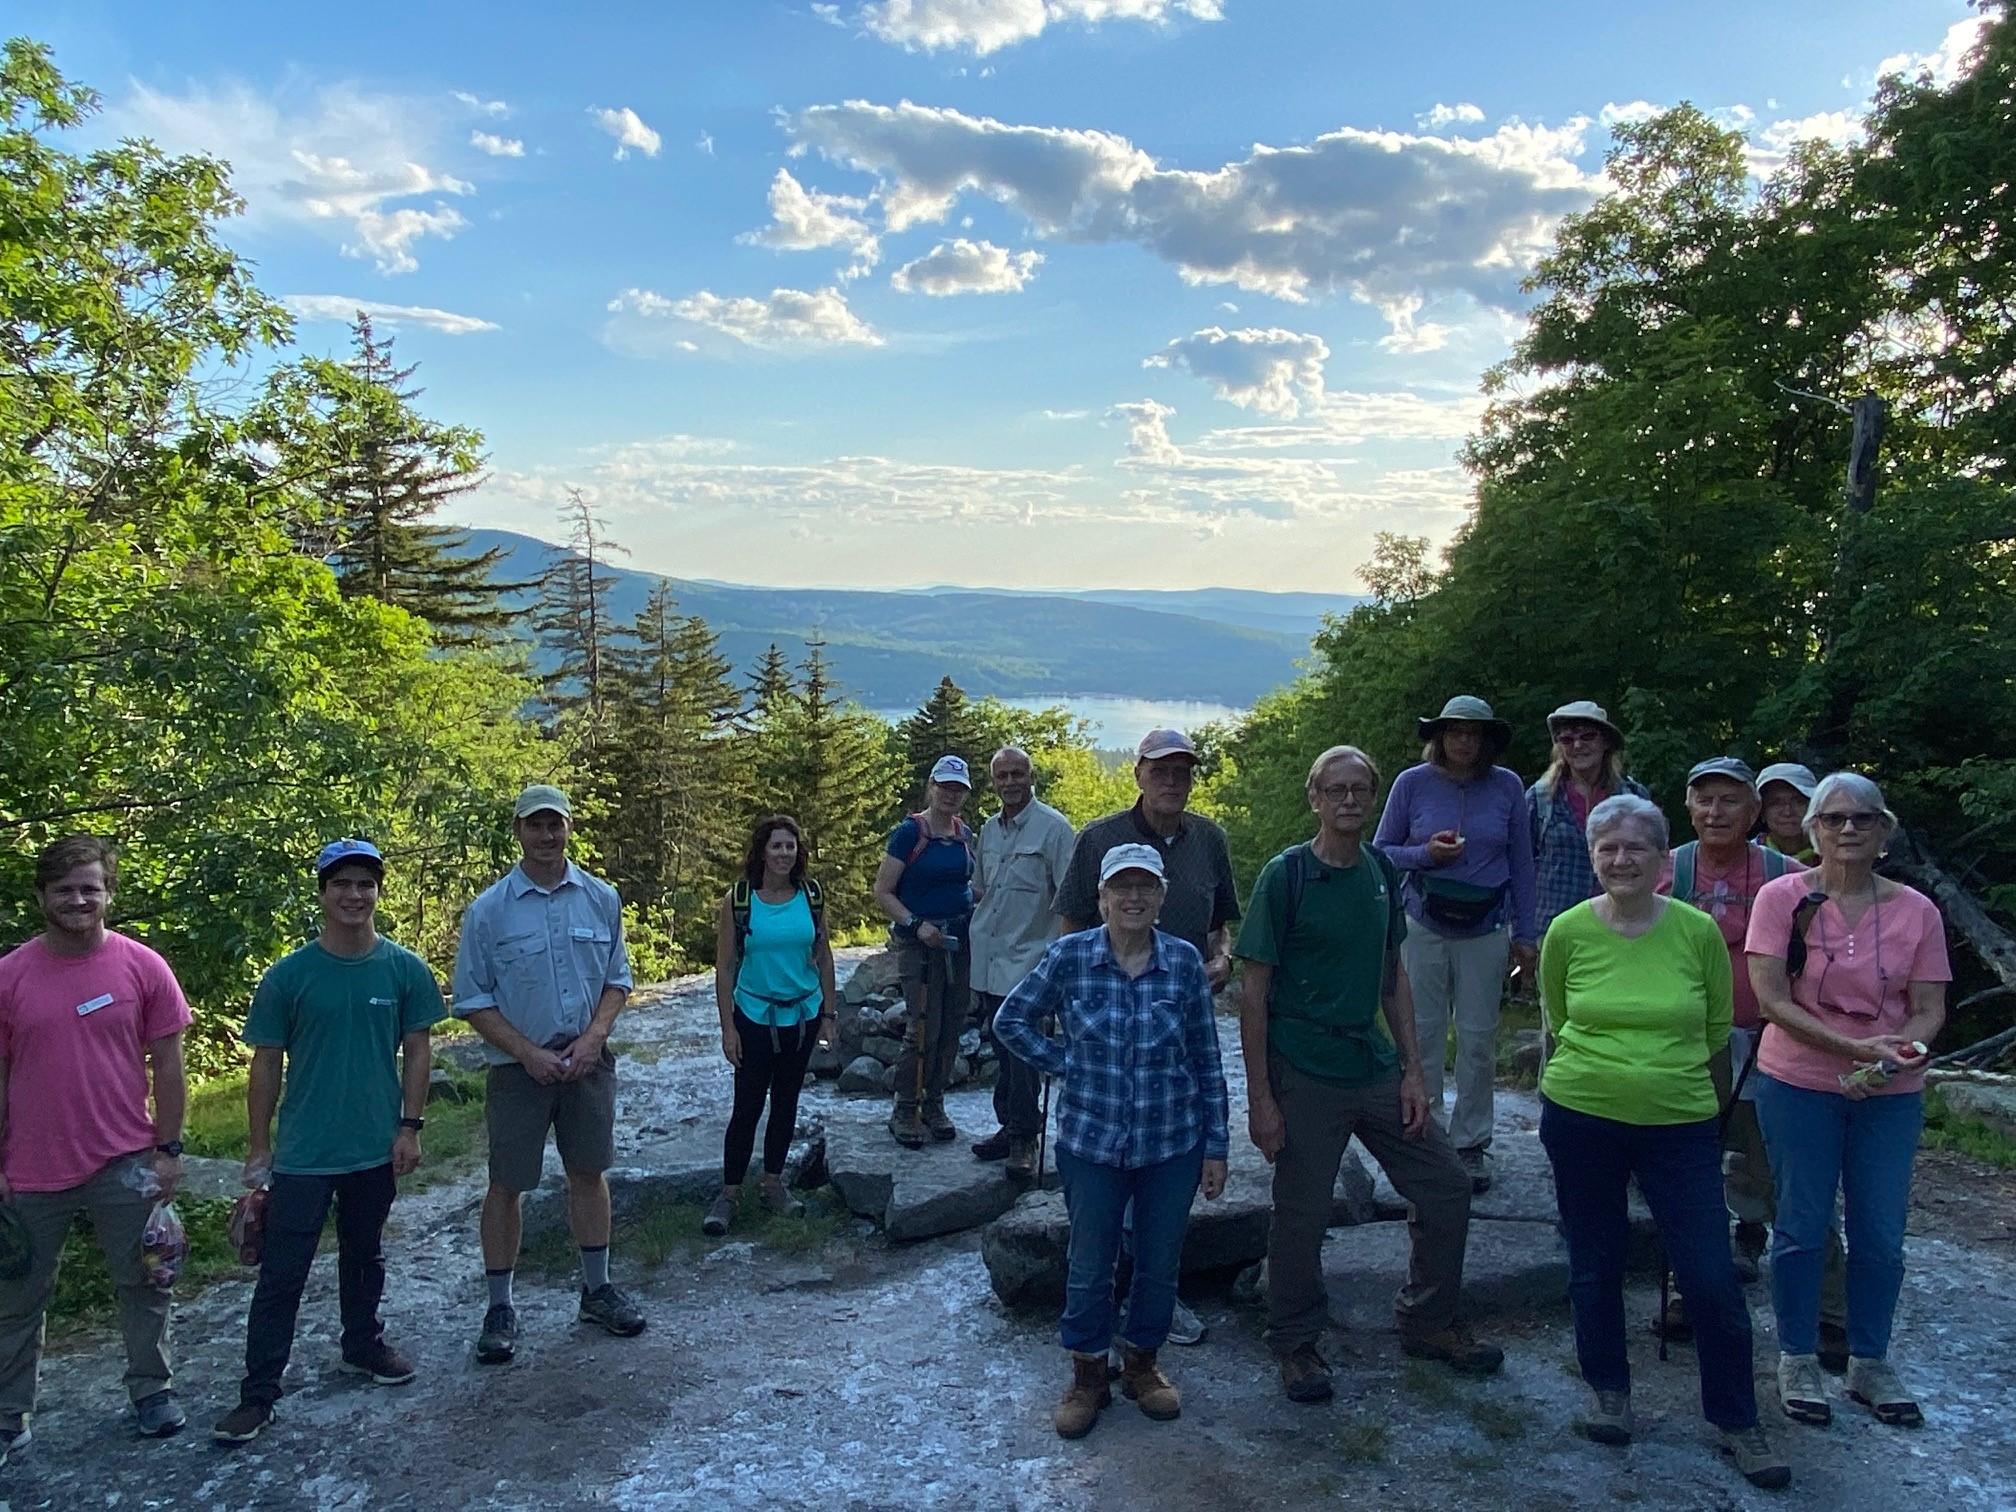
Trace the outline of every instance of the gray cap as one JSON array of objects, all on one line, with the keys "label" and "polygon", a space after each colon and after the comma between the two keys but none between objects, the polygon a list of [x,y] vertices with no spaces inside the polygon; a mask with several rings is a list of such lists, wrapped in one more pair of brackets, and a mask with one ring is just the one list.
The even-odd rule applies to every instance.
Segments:
[{"label": "gray cap", "polygon": [[1559,724],[1577,722],[1594,723],[1607,732],[1614,743],[1621,746],[1623,742],[1623,734],[1610,719],[1603,707],[1590,700],[1578,700],[1562,705],[1547,716],[1547,725],[1550,736],[1557,735]]},{"label": "gray cap", "polygon": [[1148,732],[1137,745],[1137,760],[1159,760],[1178,755],[1189,756],[1194,763],[1199,755],[1194,744],[1184,731],[1171,728],[1158,728]]},{"label": "gray cap", "polygon": [[1818,780],[1808,767],[1795,763],[1774,763],[1765,767],[1757,776],[1757,786],[1761,794],[1762,788],[1774,781],[1785,783],[1793,788],[1802,796],[1810,800],[1817,789]]},{"label": "gray cap", "polygon": [[1757,781],[1753,770],[1742,760],[1729,756],[1720,756],[1706,759],[1695,764],[1690,770],[1687,777],[1687,787],[1691,787],[1704,778],[1718,776],[1736,781],[1748,787],[1754,794],[1757,788]]},{"label": "gray cap", "polygon": [[1159,880],[1163,880],[1166,874],[1161,854],[1154,846],[1138,843],[1124,843],[1112,847],[1105,852],[1100,865],[1099,881],[1102,885],[1116,873],[1127,870],[1140,870],[1148,872]]},{"label": "gray cap", "polygon": [[518,795],[513,808],[514,818],[521,819],[542,811],[553,811],[571,820],[571,805],[565,793],[555,786],[536,784],[527,787]]},{"label": "gray cap", "polygon": [[1459,695],[1448,699],[1438,716],[1421,718],[1417,722],[1417,736],[1424,741],[1432,738],[1439,729],[1451,722],[1472,722],[1482,725],[1495,740],[1499,751],[1511,742],[1512,732],[1509,723],[1496,716],[1490,704],[1481,698],[1473,695]]}]

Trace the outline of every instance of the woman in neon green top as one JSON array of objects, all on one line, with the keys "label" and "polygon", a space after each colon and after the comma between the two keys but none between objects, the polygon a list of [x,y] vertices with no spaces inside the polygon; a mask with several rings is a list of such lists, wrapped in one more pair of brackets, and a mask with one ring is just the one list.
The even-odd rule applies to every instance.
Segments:
[{"label": "woman in neon green top", "polygon": [[1557,916],[1544,939],[1540,970],[1541,1001],[1555,1047],[1543,1074],[1541,1138],[1552,1162],[1561,1222],[1568,1247],[1578,1362],[1596,1400],[1581,1429],[1598,1443],[1628,1444],[1632,1431],[1623,1296],[1630,1182],[1639,1182],[1694,1319],[1704,1415],[1721,1431],[1721,1445],[1748,1480],[1761,1487],[1784,1486],[1791,1476],[1757,1424],[1749,1312],[1730,1257],[1722,1185],[1717,1100],[1708,1068],[1711,1051],[1726,1042],[1732,1021],[1732,972],[1719,928],[1705,913],[1655,893],[1668,845],[1667,822],[1657,806],[1632,794],[1599,802],[1586,823],[1592,863],[1602,894]]}]

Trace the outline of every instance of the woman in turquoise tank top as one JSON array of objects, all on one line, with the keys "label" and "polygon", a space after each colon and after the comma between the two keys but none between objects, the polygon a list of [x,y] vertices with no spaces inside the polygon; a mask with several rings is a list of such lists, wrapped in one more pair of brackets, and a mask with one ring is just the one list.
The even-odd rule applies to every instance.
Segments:
[{"label": "woman in turquoise tank top", "polygon": [[715,981],[724,1056],[734,1072],[734,1106],[724,1140],[723,1188],[703,1219],[703,1232],[717,1236],[728,1232],[754,1147],[756,1125],[769,1105],[759,1197],[767,1210],[792,1216],[804,1210],[784,1185],[783,1172],[808,1062],[815,1044],[837,1042],[834,966],[817,885],[805,877],[806,857],[798,824],[781,813],[760,819],[752,831],[742,877],[720,903]]}]

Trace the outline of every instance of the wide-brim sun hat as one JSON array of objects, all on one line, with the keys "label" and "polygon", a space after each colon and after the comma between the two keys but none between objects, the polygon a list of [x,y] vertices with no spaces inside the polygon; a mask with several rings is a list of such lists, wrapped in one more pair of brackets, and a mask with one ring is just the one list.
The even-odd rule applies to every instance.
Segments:
[{"label": "wide-brim sun hat", "polygon": [[1592,700],[1576,700],[1563,705],[1548,715],[1546,723],[1551,738],[1557,736],[1559,725],[1566,723],[1588,723],[1596,725],[1605,731],[1615,745],[1622,746],[1624,738],[1622,732],[1609,718],[1605,709]]},{"label": "wide-brim sun hat", "polygon": [[1497,716],[1487,701],[1473,695],[1457,695],[1447,701],[1438,715],[1417,720],[1418,739],[1431,740],[1440,729],[1453,722],[1470,722],[1483,726],[1494,741],[1498,750],[1504,749],[1513,738],[1510,724]]}]

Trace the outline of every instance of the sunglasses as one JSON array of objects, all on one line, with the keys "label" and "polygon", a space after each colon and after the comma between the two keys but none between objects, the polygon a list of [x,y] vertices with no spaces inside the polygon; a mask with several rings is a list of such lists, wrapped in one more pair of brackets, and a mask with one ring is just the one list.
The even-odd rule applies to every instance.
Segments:
[{"label": "sunglasses", "polygon": [[1849,827],[1864,831],[1875,829],[1883,823],[1885,815],[1879,811],[1854,811],[1850,812],[1823,812],[1815,816],[1815,821],[1821,828],[1830,832],[1837,832]]}]

